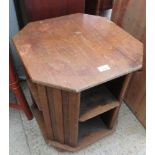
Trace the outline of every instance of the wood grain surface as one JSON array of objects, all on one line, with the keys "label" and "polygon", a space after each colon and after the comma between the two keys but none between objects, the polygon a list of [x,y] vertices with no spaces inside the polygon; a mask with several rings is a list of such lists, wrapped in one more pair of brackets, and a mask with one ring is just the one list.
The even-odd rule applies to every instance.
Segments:
[{"label": "wood grain surface", "polygon": [[114,2],[112,16],[112,21],[113,21],[125,30],[136,38],[140,40],[141,42],[144,37],[146,32],[145,33],[146,25],[146,0],[142,0],[137,2],[138,1],[132,0],[115,0]]},{"label": "wood grain surface", "polygon": [[71,146],[76,146],[78,142],[78,123],[79,117],[80,101],[80,94],[78,93],[71,93],[64,91],[62,91],[63,105],[63,111],[64,127],[65,143],[66,144],[70,145]]},{"label": "wood grain surface", "polygon": [[63,144],[64,142],[64,136],[63,119],[62,105],[61,90],[56,89],[47,87],[47,94],[49,105],[49,110],[50,112],[52,125],[53,131],[54,140],[58,141]]},{"label": "wood grain surface", "polygon": [[[71,14],[73,15],[64,16],[56,18],[33,22],[29,24],[12,39],[27,71],[33,82],[67,90],[78,92],[126,74],[137,70],[142,67],[143,46],[140,42],[117,26],[112,22],[103,17],[99,17],[85,14]],[[97,67],[107,65],[110,67],[110,70],[100,72]]]},{"label": "wood grain surface", "polygon": [[42,112],[45,125],[45,126],[47,133],[48,139],[54,139],[53,132],[52,124],[50,114],[49,106],[48,102],[47,95],[46,87],[45,87],[41,85],[37,85],[38,89],[38,93],[40,100],[40,102],[42,106]]}]

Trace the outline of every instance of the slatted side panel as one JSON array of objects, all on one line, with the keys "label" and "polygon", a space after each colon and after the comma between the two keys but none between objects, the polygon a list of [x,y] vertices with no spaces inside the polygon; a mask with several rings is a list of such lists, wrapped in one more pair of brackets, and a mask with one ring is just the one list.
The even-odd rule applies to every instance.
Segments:
[{"label": "slatted side panel", "polygon": [[34,100],[35,100],[35,102],[37,105],[40,111],[42,111],[42,108],[38,93],[38,91],[37,84],[33,83],[29,78],[27,75],[27,80],[28,86],[32,95]]},{"label": "slatted side panel", "polygon": [[64,127],[65,143],[66,144],[67,144],[71,146],[76,146],[78,142],[78,123],[79,117],[80,101],[80,94],[78,93],[74,93],[62,91],[63,105],[63,111]]},{"label": "slatted side panel", "polygon": [[63,144],[67,144],[71,146],[77,146],[78,142],[78,122],[79,118],[80,100],[80,95],[79,93],[75,93],[64,91],[59,90],[54,88],[46,87],[42,85],[35,84],[28,80],[28,83],[34,98],[35,98],[36,103],[41,107],[45,125],[47,133],[48,139],[52,140],[57,141]]},{"label": "slatted side panel", "polygon": [[63,144],[64,142],[64,137],[63,122],[63,118],[62,103],[61,90],[55,89],[56,88],[51,88],[47,87],[47,93],[49,105],[50,115],[51,115],[51,119],[53,130],[53,132],[54,140],[59,142]]},{"label": "slatted side panel", "polygon": [[54,137],[53,136],[52,122],[51,121],[49,107],[48,103],[47,94],[46,87],[41,85],[37,85],[39,98],[40,102],[42,106],[42,112],[43,116],[46,129],[47,133],[48,139],[53,140]]}]

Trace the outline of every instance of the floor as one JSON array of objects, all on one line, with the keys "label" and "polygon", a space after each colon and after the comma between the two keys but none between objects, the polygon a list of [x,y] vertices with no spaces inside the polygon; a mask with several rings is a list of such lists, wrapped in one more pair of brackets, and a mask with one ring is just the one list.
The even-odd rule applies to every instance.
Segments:
[{"label": "floor", "polygon": [[[78,152],[77,153],[59,152],[55,149],[53,147],[49,147],[45,142],[42,136],[41,132],[35,119],[28,121],[23,112],[20,112],[16,110],[12,109],[10,109],[10,122],[9,120],[10,127],[9,136],[10,140],[9,142],[10,148],[9,153],[10,151],[10,155],[68,155],[72,154],[79,155],[145,155],[145,141],[146,135],[145,130],[128,108],[125,104],[122,104],[119,115],[118,125],[116,130],[112,135],[108,136],[97,142]],[[29,91],[26,82],[24,82],[21,84],[29,104],[31,105],[32,103]],[[10,100],[14,100],[13,96],[11,94],[10,96]]]}]

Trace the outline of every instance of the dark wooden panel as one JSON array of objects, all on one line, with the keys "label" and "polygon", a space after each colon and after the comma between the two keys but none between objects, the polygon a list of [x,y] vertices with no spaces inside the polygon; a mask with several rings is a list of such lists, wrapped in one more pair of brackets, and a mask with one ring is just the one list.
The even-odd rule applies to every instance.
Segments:
[{"label": "dark wooden panel", "polygon": [[141,41],[142,41],[145,35],[146,23],[146,2],[145,0],[141,0],[137,2],[138,1],[132,0],[115,0],[114,2],[112,16],[112,20],[120,26],[129,33],[133,35],[133,36]]},{"label": "dark wooden panel", "polygon": [[67,6],[67,14],[80,13],[84,13],[85,5],[85,0],[66,0]]},{"label": "dark wooden panel", "polygon": [[109,9],[111,9],[112,8],[113,0],[86,0],[85,3],[85,13],[91,14],[94,15],[99,15],[103,12],[102,11]]},{"label": "dark wooden panel", "polygon": [[48,99],[49,103],[50,112],[51,116],[52,124],[54,139],[55,140],[61,142],[59,143],[64,143],[64,137],[63,120],[62,103],[61,90],[56,89],[52,88],[47,88]]},{"label": "dark wooden panel", "polygon": [[125,96],[125,100],[130,109],[132,110],[135,115],[140,121],[143,125],[145,128],[146,126],[146,37],[145,35],[142,41],[144,44],[144,52],[143,67],[142,71],[138,72],[134,74],[131,80],[130,85]]},{"label": "dark wooden panel", "polygon": [[37,84],[36,84],[31,81],[32,80],[27,77],[27,83],[29,87],[31,93],[34,100],[37,105],[37,106],[41,112],[42,109],[40,101],[38,94]]},{"label": "dark wooden panel", "polygon": [[145,127],[146,125],[146,99],[145,101],[146,95],[146,72],[144,71],[140,71],[142,72],[139,72],[133,75],[132,79],[130,83],[129,87],[125,96],[125,100],[127,104],[129,107],[140,121]]},{"label": "dark wooden panel", "polygon": [[32,21],[45,19],[48,18],[61,16],[69,14],[78,13],[82,13],[84,12],[85,2],[84,0],[15,0],[16,4],[17,13],[18,17],[24,22],[25,25],[28,22]]},{"label": "dark wooden panel", "polygon": [[101,3],[101,9],[106,10],[107,9],[111,9],[113,5],[113,1],[115,0],[100,0],[104,2]]},{"label": "dark wooden panel", "polygon": [[[124,29],[138,39],[143,42],[145,48],[146,44],[146,34],[145,36],[146,30],[146,1],[144,0],[138,1],[138,2],[134,0],[115,0],[114,7],[113,6],[112,20],[115,22]],[[130,83],[129,87],[125,96],[125,100],[127,104],[143,125],[146,126],[145,122],[146,118],[146,104],[145,100],[146,92],[146,50],[144,47],[143,65],[143,69],[139,72],[134,73]]]},{"label": "dark wooden panel", "polygon": [[95,15],[96,13],[98,4],[98,0],[85,0],[85,13]]}]

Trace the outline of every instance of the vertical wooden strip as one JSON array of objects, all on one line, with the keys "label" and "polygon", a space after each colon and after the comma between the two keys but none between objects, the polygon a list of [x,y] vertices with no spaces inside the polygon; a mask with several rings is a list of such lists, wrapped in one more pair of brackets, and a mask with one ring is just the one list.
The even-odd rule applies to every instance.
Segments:
[{"label": "vertical wooden strip", "polygon": [[61,90],[55,89],[53,89],[53,102],[54,100],[53,104],[54,102],[55,117],[58,134],[57,134],[58,136],[58,140],[59,138],[60,143],[64,143],[64,137],[63,124],[63,120],[62,105],[62,101]]},{"label": "vertical wooden strip", "polygon": [[63,115],[64,129],[64,143],[69,145],[70,143],[69,139],[71,138],[69,138],[70,136],[69,120],[69,93],[66,91],[62,91],[62,96],[63,110]]},{"label": "vertical wooden strip", "polygon": [[79,117],[80,101],[80,95],[79,93],[75,93],[64,91],[62,91],[63,105],[63,110],[64,126],[64,130],[65,144],[75,147],[73,146],[77,146],[78,140],[78,125]]},{"label": "vertical wooden strip", "polygon": [[47,88],[47,91],[49,104],[51,117],[53,130],[54,140],[55,140],[61,143],[64,143],[64,138],[63,123],[62,106],[62,101],[61,90],[56,89],[52,88]]},{"label": "vertical wooden strip", "polygon": [[76,146],[78,142],[78,123],[79,117],[80,101],[80,94],[78,93],[69,93],[69,123],[70,135],[70,139],[69,141],[71,146]]},{"label": "vertical wooden strip", "polygon": [[101,5],[100,7],[101,3],[101,0],[97,0],[96,13],[96,15],[100,15],[100,9]]},{"label": "vertical wooden strip", "polygon": [[39,101],[38,93],[37,84],[33,83],[27,74],[26,75],[27,79],[27,83],[29,88],[34,100],[35,100],[35,104],[36,103],[39,110],[41,111],[40,100]]},{"label": "vertical wooden strip", "polygon": [[49,110],[48,99],[47,101],[46,87],[42,86],[43,85],[39,85],[37,86],[38,90],[38,94],[42,109],[43,116],[44,120],[47,133],[48,139],[54,140],[53,139],[53,132],[51,120]]},{"label": "vertical wooden strip", "polygon": [[120,102],[122,100],[123,100],[124,97],[127,89],[130,81],[132,77],[133,74],[131,73],[127,75],[126,74],[125,80],[122,87],[119,97]]},{"label": "vertical wooden strip", "polygon": [[115,125],[117,122],[118,114],[120,107],[121,106],[118,107],[113,109],[103,114],[104,117],[103,118],[105,123],[109,129],[112,129]]},{"label": "vertical wooden strip", "polygon": [[[128,0],[115,0],[113,5],[113,9],[112,18],[111,16],[112,21],[113,21],[120,26],[122,25],[122,22],[125,15],[125,13],[128,7],[128,5],[130,1]],[[117,11],[120,10],[122,11]]]},{"label": "vertical wooden strip", "polygon": [[[42,103],[40,99],[41,99],[41,98],[40,94],[41,96],[40,89],[39,90],[40,86],[39,84],[35,84],[36,89],[36,93],[38,102],[37,104],[40,111],[42,111]],[[34,84],[34,83],[33,82],[33,84]]]}]

